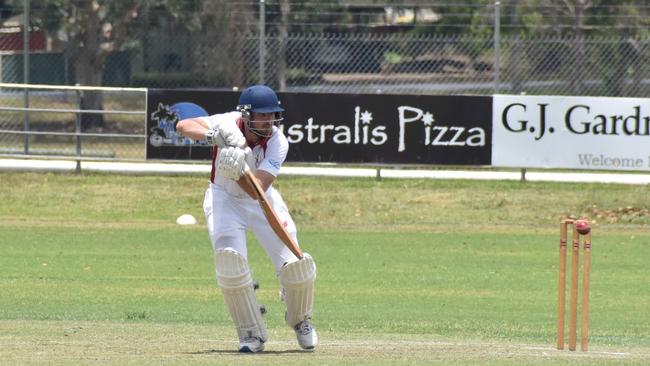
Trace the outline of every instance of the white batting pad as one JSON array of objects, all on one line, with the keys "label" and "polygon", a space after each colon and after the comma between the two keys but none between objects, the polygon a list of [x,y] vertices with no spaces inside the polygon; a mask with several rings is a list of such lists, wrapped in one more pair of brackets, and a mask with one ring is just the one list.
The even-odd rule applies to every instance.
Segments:
[{"label": "white batting pad", "polygon": [[232,249],[227,248],[216,250],[215,255],[217,283],[223,294],[224,299],[232,319],[236,327],[240,341],[250,337],[258,337],[264,342],[267,338],[267,332],[254,291],[253,283],[249,267],[246,261],[239,253]]},{"label": "white batting pad", "polygon": [[297,261],[288,263],[281,268],[279,277],[284,290],[284,301],[287,307],[286,322],[292,328],[307,318],[311,318],[313,309],[314,287],[314,283],[316,276],[316,265],[312,258],[308,253],[304,253],[303,258]]}]

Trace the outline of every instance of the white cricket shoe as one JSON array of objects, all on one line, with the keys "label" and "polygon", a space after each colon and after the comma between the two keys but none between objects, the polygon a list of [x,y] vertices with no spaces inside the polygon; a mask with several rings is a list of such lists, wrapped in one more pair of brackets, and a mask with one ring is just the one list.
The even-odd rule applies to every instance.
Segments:
[{"label": "white cricket shoe", "polygon": [[239,352],[248,353],[253,353],[262,352],[264,349],[264,342],[260,338],[256,337],[250,337],[240,341],[239,348]]},{"label": "white cricket shoe", "polygon": [[293,328],[297,337],[298,344],[305,350],[313,350],[316,346],[318,342],[318,339],[316,331],[311,323],[310,319],[306,319],[298,324]]}]

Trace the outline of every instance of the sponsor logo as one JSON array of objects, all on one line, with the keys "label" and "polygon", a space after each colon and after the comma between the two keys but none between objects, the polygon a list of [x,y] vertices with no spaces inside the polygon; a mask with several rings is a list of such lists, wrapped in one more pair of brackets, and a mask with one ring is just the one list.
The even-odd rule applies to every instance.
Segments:
[{"label": "sponsor logo", "polygon": [[269,164],[275,168],[278,169],[280,169],[281,164],[282,163],[275,160],[269,159]]},{"label": "sponsor logo", "polygon": [[157,109],[151,113],[150,118],[155,124],[149,130],[148,142],[155,147],[159,147],[164,145],[177,146],[183,146],[193,144],[206,144],[203,142],[196,142],[179,134],[176,130],[176,124],[181,120],[187,118],[192,118],[202,116],[206,116],[207,112],[201,107],[193,103],[187,102],[180,102],[172,105],[159,103]]},{"label": "sponsor logo", "polygon": [[485,129],[478,127],[473,127],[468,129],[462,126],[446,125],[442,126],[434,125],[435,119],[432,113],[418,108],[412,107],[402,106],[398,108],[399,116],[399,138],[398,153],[406,150],[405,138],[406,130],[406,124],[416,122],[422,122],[422,126],[424,135],[424,144],[434,146],[485,146],[486,142],[486,138]]},{"label": "sponsor logo", "polygon": [[[486,134],[485,129],[477,126],[471,127],[460,126],[452,123],[438,123],[433,113],[420,108],[409,106],[398,106],[395,122],[398,128],[397,152],[403,152],[407,150],[407,135],[411,134],[424,137],[422,143],[427,146],[460,146],[480,147],[486,145]],[[293,124],[286,131],[287,138],[290,143],[297,143],[306,142],[310,144],[322,144],[329,143],[349,145],[373,145],[377,146],[389,143],[389,136],[387,132],[387,125],[376,122],[371,111],[355,106],[354,111],[354,122],[351,126],[347,124],[317,123],[313,117],[308,118],[306,124]]]},{"label": "sponsor logo", "polygon": [[561,123],[568,133],[579,135],[610,136],[650,136],[650,116],[638,105],[622,113],[599,113],[595,107],[584,104],[571,105],[559,114],[555,112],[554,116],[562,115],[563,121],[549,120],[548,104],[540,103],[531,106],[521,103],[511,103],[503,108],[501,115],[501,124],[508,131],[514,133],[531,134],[536,141],[541,139],[548,134],[557,133],[556,125]]}]

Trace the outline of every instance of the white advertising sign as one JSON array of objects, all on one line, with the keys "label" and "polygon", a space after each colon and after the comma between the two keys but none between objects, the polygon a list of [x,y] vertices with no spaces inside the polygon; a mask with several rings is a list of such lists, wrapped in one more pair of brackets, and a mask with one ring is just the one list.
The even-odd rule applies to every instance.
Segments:
[{"label": "white advertising sign", "polygon": [[650,170],[650,99],[636,98],[545,96],[495,95],[493,105],[492,165],[500,167],[528,167],[639,171]]}]

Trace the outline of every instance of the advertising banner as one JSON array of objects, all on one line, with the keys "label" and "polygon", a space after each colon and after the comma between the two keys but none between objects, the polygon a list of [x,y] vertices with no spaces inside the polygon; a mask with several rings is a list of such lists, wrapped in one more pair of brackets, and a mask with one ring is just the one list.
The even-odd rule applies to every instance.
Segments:
[{"label": "advertising banner", "polygon": [[499,167],[529,167],[609,170],[650,170],[650,99],[601,97],[537,96],[505,95],[494,95],[493,111],[492,165]]},{"label": "advertising banner", "polygon": [[[285,112],[281,127],[290,144],[287,161],[304,162],[370,163],[393,164],[486,165],[491,164],[492,97],[466,96],[436,96],[344,94],[278,93]],[[227,112],[235,109],[239,92],[204,90],[198,91],[164,90],[151,89],[148,96],[148,129],[147,159],[209,159],[209,149],[201,142],[192,141],[176,134],[175,125],[180,118]]]}]

